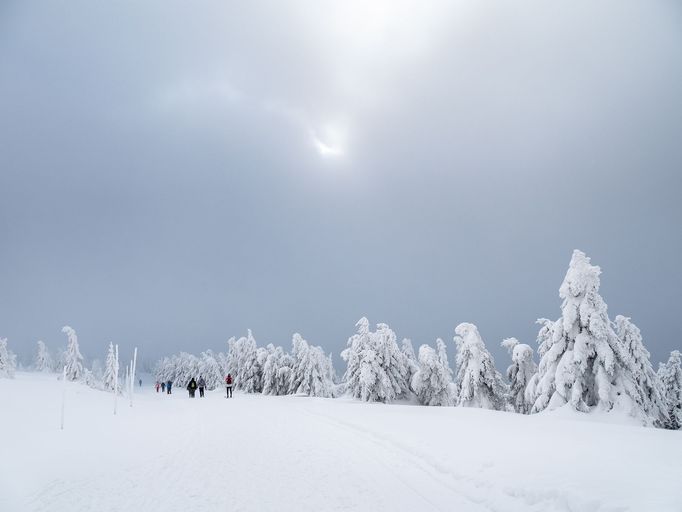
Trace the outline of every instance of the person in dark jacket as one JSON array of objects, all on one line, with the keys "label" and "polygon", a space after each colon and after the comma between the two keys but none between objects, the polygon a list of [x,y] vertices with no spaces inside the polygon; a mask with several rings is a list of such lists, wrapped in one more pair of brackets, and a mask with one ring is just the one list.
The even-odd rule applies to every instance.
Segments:
[{"label": "person in dark jacket", "polygon": [[231,374],[227,374],[225,381],[227,394],[226,392],[226,398],[230,398],[232,397],[232,393],[233,381]]},{"label": "person in dark jacket", "polygon": [[163,382],[161,384],[161,392],[164,393],[165,393],[166,389],[166,384],[167,383]]},{"label": "person in dark jacket", "polygon": [[166,386],[167,394],[171,394],[172,382],[171,380],[168,380],[166,384]]},{"label": "person in dark jacket", "polygon": [[204,397],[204,392],[206,385],[206,383],[203,377],[204,376],[200,376],[198,383],[200,397]]},{"label": "person in dark jacket", "polygon": [[189,391],[189,396],[190,398],[194,398],[197,387],[197,383],[195,379],[193,377],[189,382],[187,386],[187,390]]}]

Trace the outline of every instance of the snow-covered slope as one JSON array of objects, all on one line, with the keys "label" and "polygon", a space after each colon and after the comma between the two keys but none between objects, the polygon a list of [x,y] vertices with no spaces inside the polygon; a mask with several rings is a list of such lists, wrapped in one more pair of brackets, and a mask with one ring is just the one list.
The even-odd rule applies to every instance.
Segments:
[{"label": "snow-covered slope", "polygon": [[61,386],[54,375],[18,373],[15,380],[0,379],[0,511],[73,511],[300,511],[335,510],[392,511],[682,511],[682,433],[594,421],[567,411],[529,416],[467,408],[369,404],[345,400],[235,394],[230,401],[219,391],[191,400],[179,388],[170,397],[144,387],[131,409],[125,400],[119,400],[119,415],[112,416],[113,395],[68,382],[64,432],[59,430]]}]

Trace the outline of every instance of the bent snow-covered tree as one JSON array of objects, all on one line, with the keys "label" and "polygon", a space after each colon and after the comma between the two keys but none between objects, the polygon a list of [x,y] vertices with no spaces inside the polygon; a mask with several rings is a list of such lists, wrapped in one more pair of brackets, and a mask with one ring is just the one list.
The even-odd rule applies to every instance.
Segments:
[{"label": "bent snow-covered tree", "polygon": [[682,428],[682,356],[678,350],[671,352],[669,360],[665,363],[661,364],[658,372],[667,407],[668,418],[665,426],[670,429],[677,430]]},{"label": "bent snow-covered tree", "polygon": [[629,372],[635,385],[633,396],[636,402],[653,421],[655,425],[661,427],[667,424],[668,420],[667,408],[658,377],[650,361],[650,354],[643,344],[640,329],[627,317],[618,314],[614,321],[614,329],[628,356],[630,365]]},{"label": "bent snow-covered tree", "polygon": [[523,414],[528,414],[532,406],[532,402],[526,399],[525,392],[528,384],[537,370],[537,366],[533,359],[533,350],[529,345],[520,343],[517,339],[512,337],[502,341],[501,345],[509,351],[512,358],[512,363],[507,369],[507,377],[509,384],[507,391],[507,402],[510,408],[514,411]]},{"label": "bent snow-covered tree", "polygon": [[370,332],[368,319],[364,317],[355,324],[358,329],[357,333],[349,338],[346,349],[342,352],[341,356],[347,363],[347,368],[345,373],[346,389],[349,394],[364,401],[372,401],[389,402],[408,393],[407,376],[409,372],[407,358],[397,345],[395,333],[385,324],[377,324],[377,332]]},{"label": "bent snow-covered tree", "polygon": [[39,340],[37,343],[37,350],[36,355],[34,361],[34,367],[36,371],[43,372],[49,372],[53,371],[54,367],[54,363],[52,358],[47,347],[43,341]]},{"label": "bent snow-covered tree", "polygon": [[444,343],[439,339],[440,344],[438,352],[428,345],[422,345],[419,350],[418,369],[412,378],[411,386],[419,402],[424,405],[433,406],[448,406],[454,404],[454,398],[452,384],[452,373],[447,361],[447,357]]},{"label": "bent snow-covered tree", "polygon": [[407,371],[406,378],[409,385],[411,386],[412,381],[414,374],[419,370],[419,364],[411,340],[407,338],[404,338],[401,343],[401,350],[405,357],[406,361],[406,365]]},{"label": "bent snow-covered tree", "polygon": [[198,372],[198,377],[203,377],[206,383],[206,388],[209,390],[213,390],[219,387],[222,387],[224,380],[222,368],[212,350],[209,350],[202,352],[199,359]]},{"label": "bent snow-covered tree", "polygon": [[583,252],[575,250],[560,290],[562,316],[553,323],[545,321],[538,337],[541,360],[538,367],[538,373],[529,387],[534,401],[532,412],[556,408],[568,404],[575,410],[586,412],[595,407],[607,411],[616,407],[646,421],[646,413],[636,403],[637,390],[629,374],[629,358],[613,329],[608,317],[606,304],[599,294],[601,268],[590,264],[590,260]]},{"label": "bent snow-covered tree", "polygon": [[455,405],[500,410],[504,409],[505,386],[500,375],[495,366],[492,356],[487,349],[475,325],[470,323],[461,323],[456,327],[454,340],[457,347],[455,384],[457,393],[457,401]]},{"label": "bent snow-covered tree", "polygon": [[329,365],[330,361],[325,354],[322,348],[309,345],[305,339],[299,334],[295,333],[292,340],[292,354],[295,362],[291,374],[290,392],[299,394],[301,393],[309,396],[324,397],[328,397],[332,396],[333,386]]},{"label": "bent snow-covered tree", "polygon": [[66,352],[64,354],[64,364],[66,368],[66,373],[67,379],[73,381],[81,379],[84,374],[83,357],[80,352],[77,336],[75,330],[69,326],[64,326],[61,331],[66,334],[68,338],[68,344]]},{"label": "bent snow-covered tree", "polygon": [[263,374],[262,378],[263,384],[263,394],[274,395],[285,394],[288,392],[288,388],[282,393],[280,393],[278,377],[280,367],[284,352],[282,348],[278,346],[270,353],[269,353],[263,366]]},{"label": "bent snow-covered tree", "polygon": [[247,329],[247,337],[242,337],[235,341],[231,348],[232,356],[234,360],[234,366],[237,370],[232,375],[234,379],[236,389],[240,389],[248,393],[260,392],[260,379],[258,363],[257,345],[250,329]]},{"label": "bent snow-covered tree", "polygon": [[0,338],[0,377],[10,378],[14,378],[15,371],[16,367],[16,356],[8,349],[7,342],[7,338]]}]

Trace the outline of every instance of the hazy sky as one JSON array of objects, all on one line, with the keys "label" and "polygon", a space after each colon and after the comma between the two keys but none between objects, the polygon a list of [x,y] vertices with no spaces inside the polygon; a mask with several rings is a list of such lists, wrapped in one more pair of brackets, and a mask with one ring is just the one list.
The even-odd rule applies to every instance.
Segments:
[{"label": "hazy sky", "polygon": [[682,8],[679,1],[559,1],[344,2],[28,1],[0,1],[0,333],[17,353],[28,357],[39,338],[54,349],[67,343],[59,328],[68,323],[77,330],[85,356],[103,359],[108,341],[118,342],[126,354],[135,343],[149,359],[180,350],[224,349],[226,339],[252,329],[259,343],[289,344],[294,331],[338,356],[359,317],[387,323],[417,346],[442,337],[451,345],[457,323],[476,322],[500,369],[509,364],[500,339],[513,335],[535,347],[536,317],[559,317],[558,290],[574,248],[583,249],[603,270],[601,287],[611,315],[627,314],[640,326],[655,363],[682,344],[680,328],[682,277]]}]

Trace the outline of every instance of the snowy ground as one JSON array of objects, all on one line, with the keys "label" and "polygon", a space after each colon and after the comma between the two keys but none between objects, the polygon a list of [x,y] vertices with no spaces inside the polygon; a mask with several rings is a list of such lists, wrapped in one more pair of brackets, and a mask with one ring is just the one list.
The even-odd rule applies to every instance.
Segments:
[{"label": "snowy ground", "polygon": [[167,397],[144,387],[132,409],[121,399],[117,418],[112,415],[113,396],[76,384],[68,384],[65,431],[58,430],[61,388],[54,375],[18,373],[15,380],[0,379],[0,511],[47,511],[276,511],[358,510],[367,511],[682,511],[682,433],[575,419],[574,415],[556,414],[529,416],[460,408],[431,408],[403,405],[362,404],[354,401],[236,394],[229,402],[221,391],[209,392],[206,398],[190,400],[182,389]]}]

